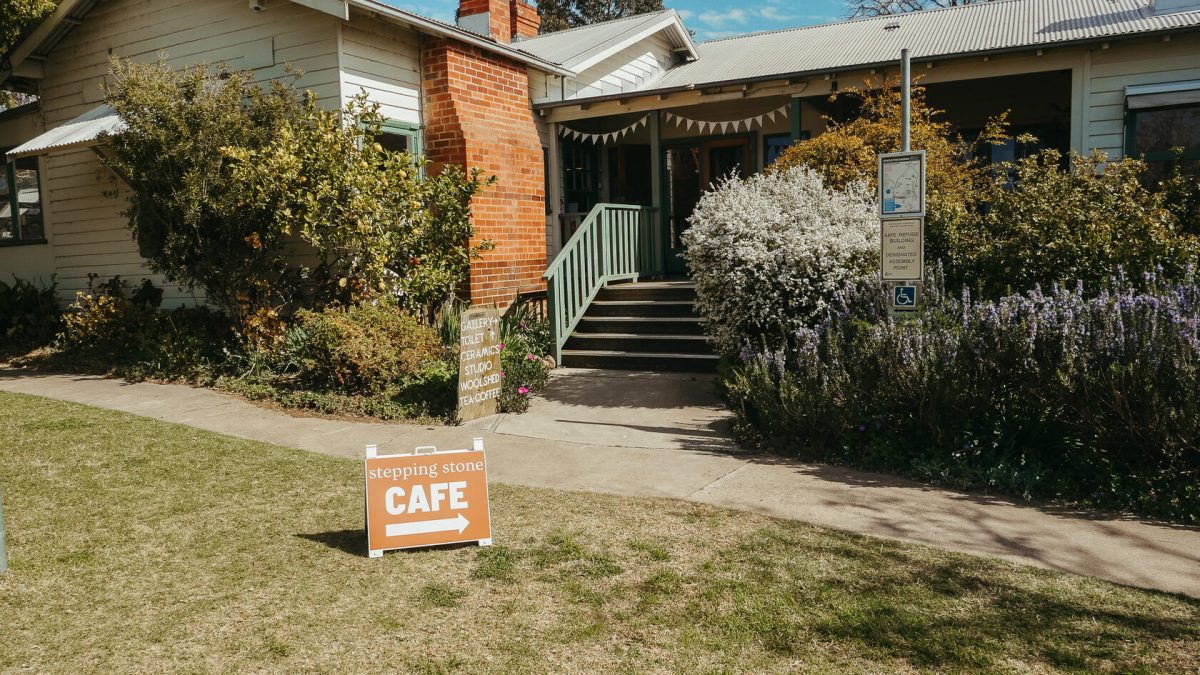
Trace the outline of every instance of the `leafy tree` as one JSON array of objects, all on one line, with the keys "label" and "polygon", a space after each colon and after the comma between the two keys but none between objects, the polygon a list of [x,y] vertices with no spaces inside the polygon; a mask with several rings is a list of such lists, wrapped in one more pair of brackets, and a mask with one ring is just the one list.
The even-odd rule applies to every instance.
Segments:
[{"label": "leafy tree", "polygon": [[104,139],[112,150],[105,160],[133,189],[127,214],[141,252],[154,270],[179,283],[204,290],[209,300],[229,313],[245,339],[253,341],[278,335],[282,317],[301,307],[318,308],[390,297],[413,309],[439,303],[465,281],[471,259],[480,249],[471,247],[470,200],[486,183],[477,172],[467,176],[454,167],[430,178],[422,175],[422,161],[407,154],[389,152],[375,141],[383,120],[375,108],[359,98],[341,112],[320,109],[312,92],[299,93],[292,82],[274,81],[265,88],[255,85],[252,73],[202,65],[176,72],[163,63],[143,65],[114,59],[106,100],[122,118],[127,128]]},{"label": "leafy tree", "polygon": [[[0,57],[6,57],[19,42],[21,37],[39,21],[53,11],[56,5],[55,0],[0,0],[0,17],[4,17],[0,24]],[[14,93],[0,90],[0,109],[16,104],[19,100]]]},{"label": "leafy tree", "polygon": [[847,0],[846,5],[850,18],[871,17],[897,14],[933,8],[953,7],[992,1],[993,0]]},{"label": "leafy tree", "polygon": [[580,26],[656,11],[664,10],[663,0],[538,0],[538,11],[542,21],[540,30],[543,34]]},{"label": "leafy tree", "polygon": [[[944,112],[928,105],[923,87],[913,86],[911,97],[911,148],[927,152],[927,259],[955,259],[954,247],[959,239],[958,233],[975,211],[979,199],[989,184],[985,165],[974,157],[973,144],[957,134],[952,124],[944,119]],[[834,96],[851,96],[859,101],[859,113],[846,123],[829,120],[830,126],[826,132],[810,140],[797,143],[785,151],[772,166],[771,170],[786,170],[794,166],[805,165],[817,171],[829,188],[842,189],[859,180],[875,188],[878,154],[898,151],[901,146],[902,101],[897,79],[875,81],[865,90],[848,90]],[[1007,116],[1007,112],[988,121],[978,141],[982,143],[999,141],[1005,134]]]}]

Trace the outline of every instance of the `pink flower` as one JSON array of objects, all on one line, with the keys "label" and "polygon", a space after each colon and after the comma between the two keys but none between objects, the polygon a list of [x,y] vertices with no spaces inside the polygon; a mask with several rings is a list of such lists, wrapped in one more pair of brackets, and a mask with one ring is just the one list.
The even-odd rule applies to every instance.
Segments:
[{"label": "pink flower", "polygon": [[522,386],[518,388],[518,390],[519,394],[523,395],[527,395],[530,391],[528,387]]},{"label": "pink flower", "polygon": [[533,361],[540,360],[534,354],[530,353],[525,357],[527,361]]},{"label": "pink flower", "polygon": [[501,342],[498,345],[499,350],[504,350],[505,348],[505,344]]}]

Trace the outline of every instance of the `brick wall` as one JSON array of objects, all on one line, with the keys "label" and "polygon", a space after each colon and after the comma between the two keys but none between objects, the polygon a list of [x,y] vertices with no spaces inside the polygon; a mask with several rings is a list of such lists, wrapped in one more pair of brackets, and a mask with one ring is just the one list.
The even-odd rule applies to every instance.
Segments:
[{"label": "brick wall", "polygon": [[543,275],[546,265],[543,155],[530,104],[526,68],[473,47],[447,39],[429,39],[422,45],[422,70],[426,125],[425,149],[435,171],[448,164],[480,168],[499,179],[475,199],[472,210],[477,242],[489,238],[497,247],[472,264],[469,287],[472,303],[509,305],[517,293],[544,289]]}]

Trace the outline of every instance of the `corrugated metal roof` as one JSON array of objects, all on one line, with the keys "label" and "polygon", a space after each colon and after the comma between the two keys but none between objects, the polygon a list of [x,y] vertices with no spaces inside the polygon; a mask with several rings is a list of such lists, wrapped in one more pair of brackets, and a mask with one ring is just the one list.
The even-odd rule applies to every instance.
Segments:
[{"label": "corrugated metal roof", "polygon": [[556,32],[514,42],[512,46],[548,61],[560,64],[573,70],[580,64],[619,45],[631,37],[658,24],[679,19],[673,10],[662,10]]},{"label": "corrugated metal roof", "polygon": [[17,157],[44,154],[50,151],[92,145],[102,132],[117,132],[124,129],[124,124],[119,118],[115,110],[105,104],[89,111],[65,124],[42,134],[9,152],[8,157]]},{"label": "corrugated metal roof", "polygon": [[650,91],[825,71],[896,62],[902,48],[909,48],[913,59],[925,59],[977,52],[986,52],[1200,26],[1200,9],[1154,15],[1146,0],[1000,0],[993,2],[864,19],[721,39],[698,44],[699,60],[674,68],[646,90]]}]

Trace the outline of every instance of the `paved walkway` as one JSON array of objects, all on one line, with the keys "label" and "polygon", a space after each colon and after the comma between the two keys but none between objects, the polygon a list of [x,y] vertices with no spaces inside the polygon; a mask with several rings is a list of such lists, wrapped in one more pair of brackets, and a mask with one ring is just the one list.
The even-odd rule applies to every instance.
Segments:
[{"label": "paved walkway", "polygon": [[1140,522],[1136,519],[1017,504],[1007,500],[933,489],[892,477],[743,454],[728,437],[729,418],[712,393],[712,381],[694,376],[612,374],[593,371],[560,371],[526,416],[499,416],[458,428],[339,421],[287,415],[216,392],[177,385],[134,384],[85,376],[47,375],[0,369],[0,389],[83,403],[187,425],[234,436],[352,458],[361,457],[364,445],[377,444],[383,452],[405,452],[418,445],[436,445],[442,449],[468,447],[473,436],[485,438],[491,475],[496,481],[518,485],[685,499],[758,512],[856,532],[1037,565],[1137,586],[1200,596],[1200,529]]}]

